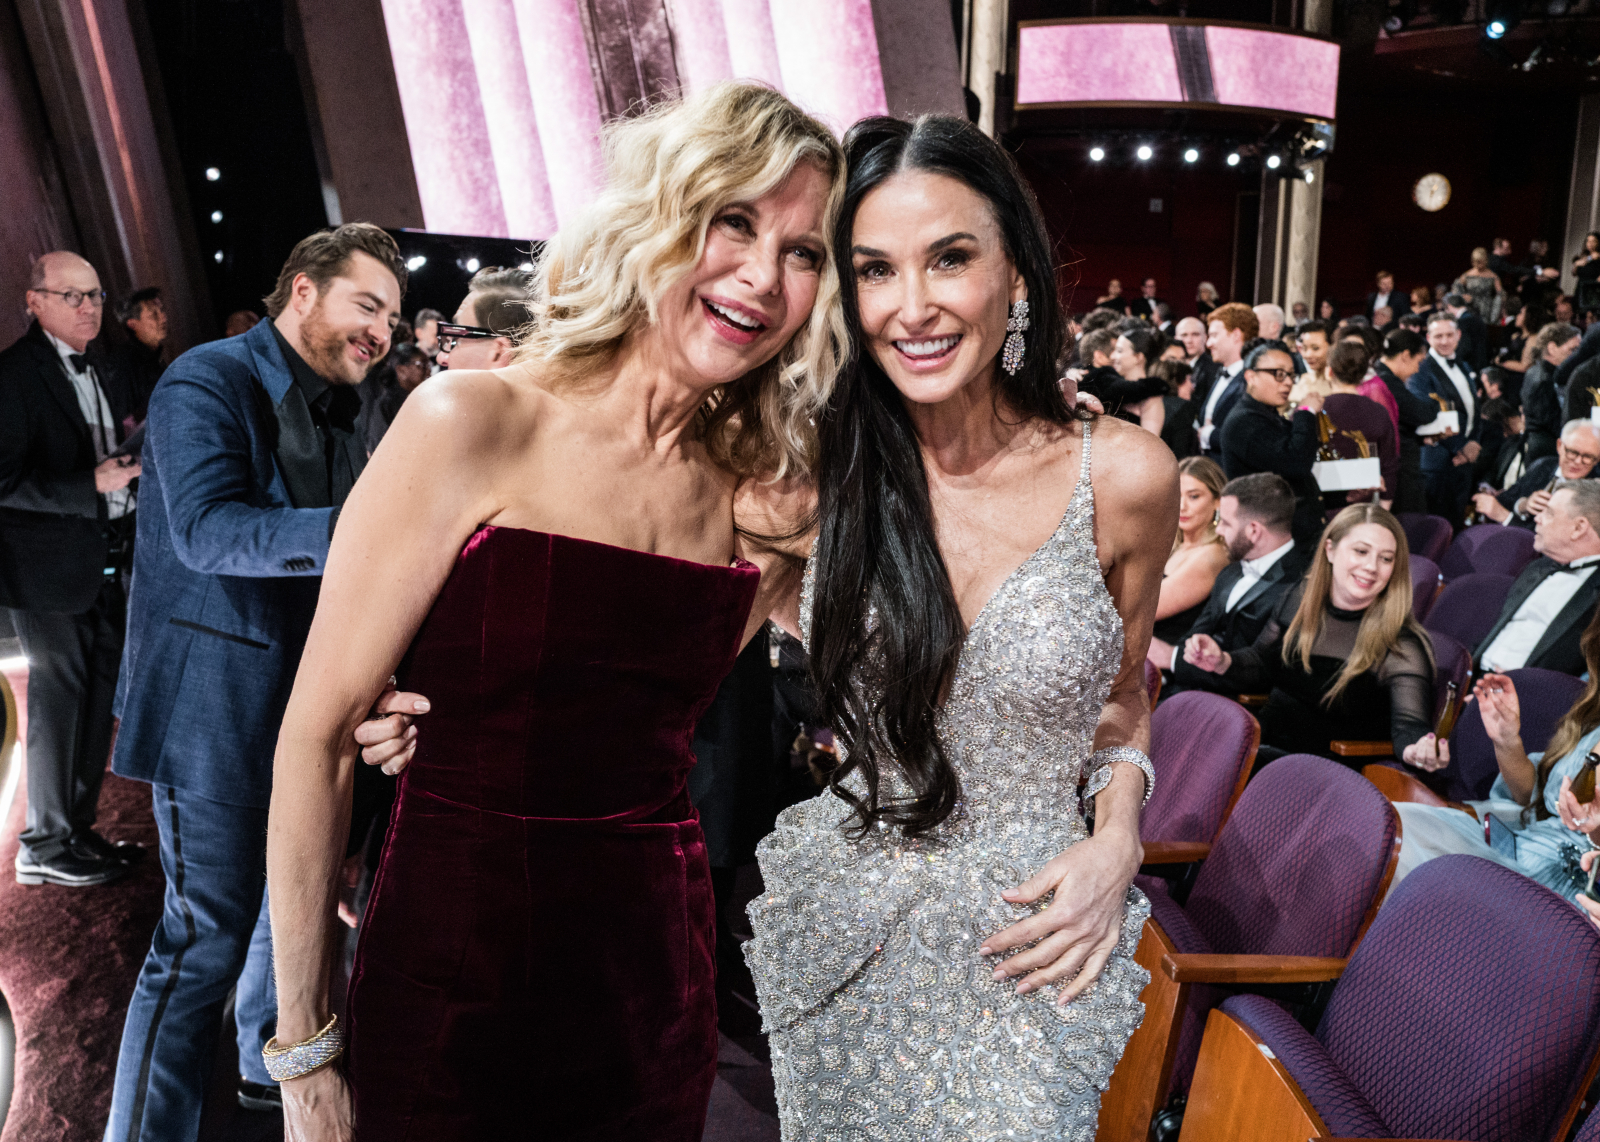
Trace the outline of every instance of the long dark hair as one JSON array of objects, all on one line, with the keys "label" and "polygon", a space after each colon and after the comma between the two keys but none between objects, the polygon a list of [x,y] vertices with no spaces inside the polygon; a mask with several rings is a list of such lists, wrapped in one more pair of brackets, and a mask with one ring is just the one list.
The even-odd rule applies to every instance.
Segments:
[{"label": "long dark hair", "polygon": [[[911,169],[955,178],[983,197],[994,212],[1007,252],[1026,284],[1030,318],[1024,362],[1014,377],[997,368],[995,402],[1002,415],[1065,424],[1081,418],[1061,392],[1053,367],[1065,340],[1049,240],[1035,200],[1010,155],[966,120],[928,115],[911,122],[881,117],[860,121],[845,138],[849,176],[836,234],[844,310],[854,346],[819,425],[817,573],[811,635],[811,662],[824,724],[831,725],[847,749],[846,759],[829,774],[831,790],[853,806],[860,831],[887,821],[913,837],[933,830],[952,814],[960,798],[960,780],[937,740],[937,708],[947,692],[967,632],[938,546],[920,445],[903,398],[863,345],[855,278],[849,267],[854,218],[865,196],[892,176]],[[885,767],[898,767],[912,790],[911,799],[882,803],[879,794]],[[839,783],[855,769],[863,774],[867,793],[863,800]],[[850,683],[857,672],[871,679],[871,702]],[[868,608],[876,608],[876,625],[869,639],[866,623]]]}]

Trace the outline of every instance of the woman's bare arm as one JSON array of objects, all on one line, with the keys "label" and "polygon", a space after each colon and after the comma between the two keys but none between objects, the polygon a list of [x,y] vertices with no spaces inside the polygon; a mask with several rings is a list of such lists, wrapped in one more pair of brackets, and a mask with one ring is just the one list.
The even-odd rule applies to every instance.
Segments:
[{"label": "woman's bare arm", "polygon": [[800,585],[805,560],[809,557],[816,531],[816,488],[807,476],[790,475],[779,481],[767,482],[751,479],[744,480],[735,492],[734,512],[739,556],[759,566],[763,575],[744,638],[747,643],[769,618],[798,639],[802,637],[798,627]]},{"label": "woman's bare arm", "polygon": [[410,397],[347,500],[332,543],[318,605],[276,748],[267,853],[278,997],[278,1039],[295,1043],[315,1033],[327,1021],[329,944],[337,896],[337,874],[346,846],[356,745],[352,733],[399,662],[473,530],[500,508],[493,498],[493,472],[502,452],[512,400],[507,383],[490,373],[464,373],[432,381]]},{"label": "woman's bare arm", "polygon": [[1181,565],[1171,574],[1160,580],[1158,605],[1155,614],[1155,620],[1161,620],[1203,603],[1209,596],[1217,576],[1228,562],[1226,550],[1221,544],[1211,543],[1200,549],[1189,553]]}]

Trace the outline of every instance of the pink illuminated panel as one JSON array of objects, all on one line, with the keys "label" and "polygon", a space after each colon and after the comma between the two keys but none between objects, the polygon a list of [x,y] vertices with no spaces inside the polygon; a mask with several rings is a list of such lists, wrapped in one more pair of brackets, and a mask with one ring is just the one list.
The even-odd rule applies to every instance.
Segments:
[{"label": "pink illuminated panel", "polygon": [[1071,102],[1140,101],[1180,102],[1184,100],[1167,25],[1151,23],[1104,23],[1021,28],[1016,100],[1018,104]]},{"label": "pink illuminated panel", "polygon": [[1273,29],[1132,20],[1128,21],[1069,21],[1020,27],[1016,95],[1018,107],[1104,103],[1194,103],[1274,110],[1293,115],[1331,119],[1335,116],[1339,45]]},{"label": "pink illuminated panel", "polygon": [[1278,109],[1321,118],[1334,118],[1339,57],[1339,45],[1321,40],[1241,28],[1216,26],[1206,28],[1206,41],[1218,103]]}]

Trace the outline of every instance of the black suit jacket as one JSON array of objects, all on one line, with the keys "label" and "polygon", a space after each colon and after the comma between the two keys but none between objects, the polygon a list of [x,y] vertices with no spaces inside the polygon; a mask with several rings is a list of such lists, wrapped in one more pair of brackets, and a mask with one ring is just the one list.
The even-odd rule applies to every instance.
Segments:
[{"label": "black suit jacket", "polygon": [[1285,420],[1277,410],[1245,394],[1240,397],[1222,428],[1222,467],[1229,480],[1253,473],[1272,472],[1284,477],[1295,493],[1297,502],[1292,531],[1297,544],[1311,545],[1322,531],[1321,491],[1311,473],[1320,444],[1317,416],[1306,410],[1297,410],[1291,420]]},{"label": "black suit jacket", "polygon": [[1486,324],[1473,308],[1467,307],[1456,319],[1461,336],[1456,355],[1458,360],[1465,361],[1474,372],[1481,372],[1487,363],[1488,333]]},{"label": "black suit jacket", "polygon": [[1129,315],[1152,321],[1156,306],[1163,300],[1158,298],[1147,299],[1141,296],[1130,301],[1128,305]]},{"label": "black suit jacket", "polygon": [[1374,367],[1377,375],[1389,390],[1397,405],[1399,423],[1400,487],[1395,497],[1394,511],[1426,512],[1425,492],[1421,472],[1421,443],[1414,430],[1433,420],[1439,410],[1431,399],[1417,396],[1380,360]]},{"label": "black suit jacket", "polygon": [[[1551,623],[1523,665],[1580,676],[1588,669],[1579,643],[1594,614],[1600,597],[1600,570],[1592,573],[1568,603]],[[1497,621],[1473,653],[1474,666],[1479,669],[1483,654],[1537,587],[1562,566],[1543,555],[1524,569],[1513,584]]]},{"label": "black suit jacket", "polygon": [[1203,454],[1221,463],[1223,427],[1245,393],[1244,375],[1242,369],[1231,378],[1226,376],[1224,367],[1218,366],[1204,396],[1196,390],[1197,415],[1196,420],[1197,429],[1204,425],[1205,409],[1212,388],[1218,385],[1224,386],[1213,412],[1213,430]]},{"label": "black suit jacket", "polygon": [[[1409,311],[1409,298],[1405,293],[1398,289],[1391,290],[1385,303],[1391,310],[1393,320],[1397,320],[1402,313]],[[1377,307],[1379,294],[1375,289],[1367,294],[1364,304],[1363,311],[1370,321]]]},{"label": "black suit jacket", "polygon": [[[1309,564],[1308,547],[1298,544],[1247,590],[1232,612],[1225,610],[1228,597],[1244,574],[1241,563],[1231,563],[1220,572],[1205,606],[1189,631],[1189,635],[1208,634],[1226,651],[1235,651],[1253,645],[1284,594],[1302,579]],[[1183,660],[1180,646],[1168,693],[1188,689],[1202,689],[1214,692],[1232,693],[1219,676],[1199,669]]]},{"label": "black suit jacket", "polygon": [[[1429,402],[1435,415],[1445,409],[1459,412],[1460,430],[1456,435],[1443,438],[1438,444],[1422,446],[1420,454],[1420,464],[1423,471],[1448,469],[1452,467],[1454,455],[1464,447],[1476,425],[1476,407],[1469,411],[1452,380],[1430,353],[1423,360],[1418,370],[1407,382],[1407,386],[1414,395]],[[1458,356],[1455,363],[1465,376],[1469,392],[1473,393],[1476,406],[1477,375]]]},{"label": "black suit jacket", "polygon": [[1584,362],[1571,375],[1566,384],[1562,420],[1563,425],[1573,419],[1589,419],[1591,410],[1596,405],[1595,392],[1600,390],[1600,356]]},{"label": "black suit jacket", "polygon": [[[1517,501],[1547,487],[1558,474],[1558,461],[1555,456],[1541,458],[1528,465],[1522,477],[1495,498],[1501,505],[1514,512]],[[1516,526],[1533,531],[1536,522],[1532,517],[1515,515],[1507,522],[1507,526]]]},{"label": "black suit jacket", "polygon": [[[80,613],[92,606],[103,582],[108,546],[105,500],[96,490],[93,470],[97,463],[93,438],[64,365],[36,322],[17,342],[0,354],[0,605],[50,613]],[[116,372],[90,357],[122,441],[122,422],[131,412],[131,404]]]}]

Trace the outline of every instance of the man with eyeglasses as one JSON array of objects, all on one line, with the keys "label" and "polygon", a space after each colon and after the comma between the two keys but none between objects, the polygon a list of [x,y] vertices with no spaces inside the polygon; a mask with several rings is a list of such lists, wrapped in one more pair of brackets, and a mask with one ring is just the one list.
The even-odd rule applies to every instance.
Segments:
[{"label": "man with eyeglasses", "polygon": [[118,880],[144,851],[131,844],[107,840],[94,830],[99,793],[111,743],[113,701],[125,633],[126,577],[131,561],[138,456],[120,453],[133,401],[118,376],[88,349],[100,330],[105,298],[95,268],[75,253],[46,253],[34,264],[25,302],[33,320],[24,336],[0,355],[0,605],[6,606],[28,661],[27,821],[14,866],[19,884],[82,887]]},{"label": "man with eyeglasses", "polygon": [[1557,443],[1557,456],[1539,458],[1529,465],[1523,476],[1503,492],[1481,491],[1472,498],[1475,508],[1483,519],[1535,531],[1538,517],[1549,503],[1552,488],[1561,480],[1578,480],[1591,478],[1600,462],[1600,426],[1588,419],[1573,419],[1565,424]]},{"label": "man with eyeglasses", "polygon": [[1229,480],[1260,472],[1272,472],[1287,480],[1297,499],[1291,530],[1296,544],[1313,544],[1321,531],[1321,492],[1311,472],[1320,444],[1317,415],[1322,410],[1324,398],[1319,393],[1307,392],[1291,419],[1285,419],[1280,410],[1287,408],[1296,373],[1292,354],[1280,340],[1260,343],[1244,361],[1243,374],[1245,389],[1222,426],[1221,464]]},{"label": "man with eyeglasses", "polygon": [[527,303],[528,276],[524,271],[487,268],[478,272],[469,283],[469,291],[450,323],[440,322],[438,326],[438,364],[445,368],[483,370],[500,368],[510,364],[519,331],[531,321],[532,315]]}]

